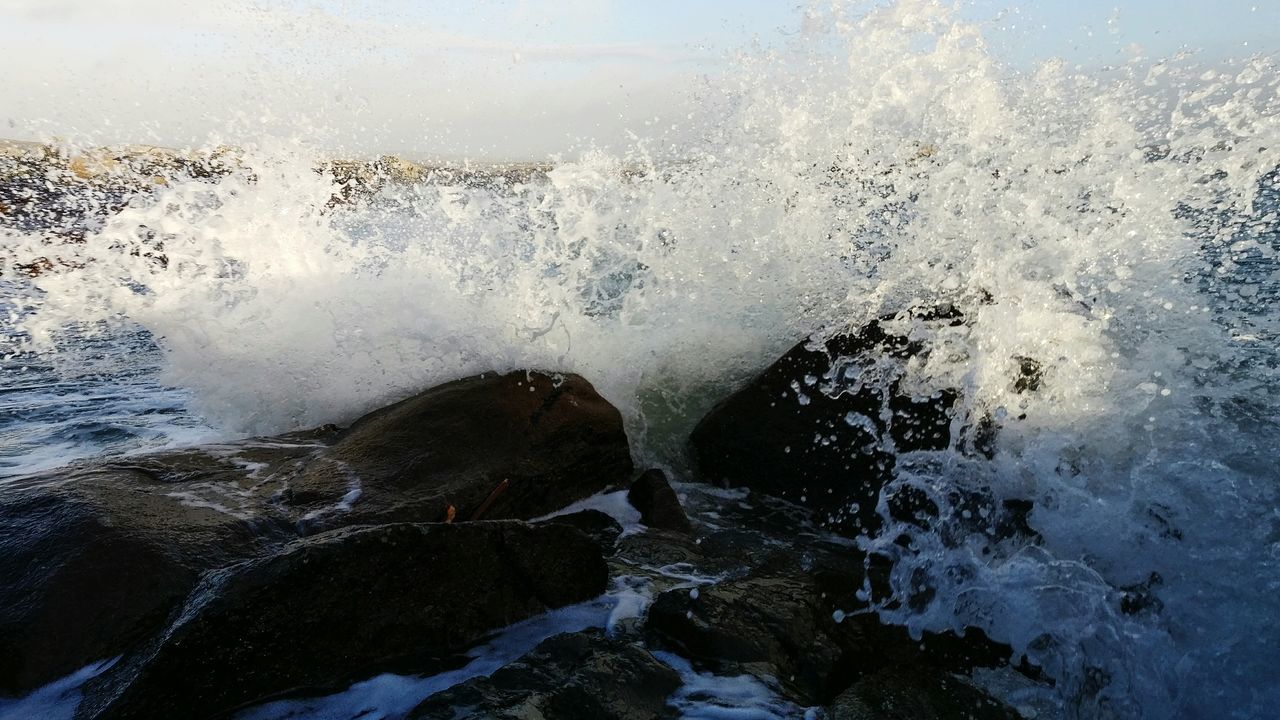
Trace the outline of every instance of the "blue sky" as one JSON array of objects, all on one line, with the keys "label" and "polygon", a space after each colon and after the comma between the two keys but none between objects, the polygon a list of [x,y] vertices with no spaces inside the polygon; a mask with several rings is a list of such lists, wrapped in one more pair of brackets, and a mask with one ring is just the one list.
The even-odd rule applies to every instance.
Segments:
[{"label": "blue sky", "polygon": [[[53,134],[90,141],[195,144],[211,134],[235,143],[262,127],[287,134],[302,114],[326,125],[338,144],[358,152],[387,151],[457,155],[540,156],[581,145],[584,138],[619,138],[655,116],[684,113],[685,87],[724,70],[733,51],[755,44],[774,47],[796,41],[807,3],[790,0],[222,0],[0,0],[0,50],[5,51],[7,80],[0,87],[0,136],[34,137]],[[993,54],[1016,70],[1054,56],[1086,69],[1115,62],[1139,45],[1153,58],[1192,48],[1206,58],[1280,53],[1280,0],[968,0],[960,14],[981,24]],[[870,4],[847,2],[852,14]]]}]

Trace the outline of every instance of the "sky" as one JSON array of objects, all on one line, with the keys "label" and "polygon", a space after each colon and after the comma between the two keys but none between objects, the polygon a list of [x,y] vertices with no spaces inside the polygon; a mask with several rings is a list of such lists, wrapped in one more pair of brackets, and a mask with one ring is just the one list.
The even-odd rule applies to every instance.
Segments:
[{"label": "sky", "polygon": [[[413,157],[528,159],[574,153],[593,143],[611,146],[688,116],[697,86],[713,82],[732,66],[735,54],[801,41],[807,1],[785,0],[0,0],[0,50],[4,53],[5,79],[0,84],[0,137],[27,139],[58,137],[86,143],[136,142],[188,147],[218,141],[240,144],[260,136],[317,138],[350,154],[398,153]],[[967,0],[959,13],[982,25],[993,54],[1016,71],[1057,56],[1083,68],[1106,65],[1139,46],[1153,58],[1193,49],[1210,58],[1280,53],[1280,0]],[[847,2],[855,11],[872,3]]]}]

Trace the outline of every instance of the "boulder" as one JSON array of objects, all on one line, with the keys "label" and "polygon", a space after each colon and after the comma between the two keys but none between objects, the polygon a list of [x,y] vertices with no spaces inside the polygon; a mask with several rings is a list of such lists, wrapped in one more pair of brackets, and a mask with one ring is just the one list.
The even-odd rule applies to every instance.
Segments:
[{"label": "boulder", "polygon": [[643,473],[632,485],[628,492],[627,498],[630,504],[640,512],[642,523],[649,527],[687,533],[692,532],[692,526],[680,503],[679,498],[669,484],[663,470],[651,469]]},{"label": "boulder", "polygon": [[632,461],[620,413],[579,376],[520,371],[504,375],[488,374],[444,384],[360,418],[291,480],[286,505],[312,516],[321,527],[335,516],[324,516],[328,509],[342,506],[340,523],[409,522],[482,519],[535,519],[600,491],[622,485],[632,474]]},{"label": "boulder", "polygon": [[[928,352],[922,342],[885,331],[881,321],[874,321],[855,332],[801,342],[744,387],[717,405],[695,428],[690,439],[693,458],[704,480],[776,496],[820,511],[833,528],[853,532],[880,525],[875,511],[881,489],[893,476],[897,452],[944,449],[951,444],[950,424],[958,393],[947,388],[925,397],[915,397],[901,390],[907,362]],[[957,311],[948,311],[915,318],[919,322],[959,324],[964,321]]]},{"label": "boulder", "polygon": [[930,669],[893,667],[875,673],[860,680],[834,700],[828,709],[827,720],[950,720],[954,718],[965,718],[969,720],[1018,720],[1021,716],[1011,708],[980,689],[956,677]]},{"label": "boulder", "polygon": [[[940,528],[957,537],[978,533],[995,540],[1035,541],[1039,536],[1026,524],[1032,503],[1020,498],[996,498],[988,488],[949,483],[935,488],[891,486],[906,453],[955,449],[970,457],[993,457],[997,423],[987,416],[972,420],[960,415],[958,390],[944,387],[922,397],[907,390],[911,367],[927,360],[930,351],[920,327],[936,332],[966,322],[957,310],[949,307],[927,310],[915,309],[870,323],[856,331],[800,343],[744,387],[717,405],[696,427],[690,437],[691,454],[703,480],[778,497],[817,511],[826,527],[846,535],[878,532],[887,520]],[[1043,381],[1044,367],[1032,358],[1016,357],[1011,389],[1017,393],[1036,392]],[[880,515],[880,500],[886,501],[887,516]]]},{"label": "boulder", "polygon": [[[296,535],[292,522],[269,505],[270,489],[245,475],[244,469],[212,455],[189,452],[69,468],[0,484],[0,695],[22,694],[97,661],[116,656],[157,629],[196,584],[202,572],[251,557]],[[315,448],[300,445],[273,450],[280,462],[290,451],[305,455]]]},{"label": "boulder", "polygon": [[671,590],[659,596],[650,609],[648,627],[656,640],[685,656],[726,673],[746,673],[776,680],[788,695],[803,705],[825,704],[858,679],[892,664],[964,672],[978,666],[1006,665],[1011,649],[988,640],[980,631],[972,630],[963,637],[953,633],[927,634],[920,640],[913,640],[905,628],[881,624],[875,613],[858,613],[854,592],[861,586],[860,573],[816,566],[807,572],[778,570],[698,588]]},{"label": "boulder", "polygon": [[603,512],[591,509],[588,509],[566,514],[558,515],[539,521],[538,524],[550,524],[563,525],[575,528],[592,538],[606,551],[611,551],[615,546],[623,530],[621,526],[614,518]]},{"label": "boulder", "polygon": [[605,590],[608,570],[595,542],[570,527],[497,521],[456,524],[403,524],[339,529],[294,542],[283,552],[209,574],[174,622],[157,638],[91,683],[79,715],[92,718],[213,717],[280,694],[305,689],[332,689],[390,667],[402,671],[463,649],[494,629],[551,609],[594,597]]},{"label": "boulder", "polygon": [[300,536],[355,524],[539,517],[627,479],[633,470],[620,415],[580,377],[518,372],[507,375],[491,374],[449,383],[363,417],[344,431],[332,426],[274,438],[70,467],[0,485],[0,650],[0,695],[22,694],[97,661],[116,656],[159,629],[203,573],[267,553]]},{"label": "boulder", "polygon": [[478,718],[541,718],[547,720],[656,720],[665,716],[666,698],[682,683],[677,673],[637,645],[607,638],[597,630],[555,636],[541,643],[530,653],[487,677],[477,678],[429,698],[408,715],[409,720],[441,720],[461,717]]}]

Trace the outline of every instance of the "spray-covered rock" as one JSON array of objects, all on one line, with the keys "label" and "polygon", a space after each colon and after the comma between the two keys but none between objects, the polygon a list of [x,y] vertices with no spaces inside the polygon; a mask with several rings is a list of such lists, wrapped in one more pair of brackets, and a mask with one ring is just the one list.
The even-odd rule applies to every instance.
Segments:
[{"label": "spray-covered rock", "polygon": [[827,703],[851,683],[886,666],[897,664],[965,673],[979,666],[994,667],[1007,663],[1011,652],[1008,647],[990,640],[981,631],[930,633],[914,640],[905,627],[882,625],[876,613],[868,611],[854,596],[862,581],[861,573],[847,565],[827,564],[804,573],[764,568],[744,578],[690,590],[671,590],[658,597],[650,610],[648,628],[659,642],[690,658],[727,673],[748,673],[763,678],[775,678],[787,695],[804,704]]},{"label": "spray-covered rock", "polygon": [[[881,488],[892,478],[898,453],[948,448],[952,441],[951,429],[958,392],[944,387],[922,397],[909,392],[902,383],[908,364],[926,355],[929,348],[919,339],[886,331],[878,320],[855,331],[799,343],[756,378],[713,409],[691,433],[693,455],[705,481],[743,486],[822,511],[832,525],[849,530],[877,525],[876,509]],[[963,323],[961,313],[949,308],[916,316],[916,322],[934,324]]]}]

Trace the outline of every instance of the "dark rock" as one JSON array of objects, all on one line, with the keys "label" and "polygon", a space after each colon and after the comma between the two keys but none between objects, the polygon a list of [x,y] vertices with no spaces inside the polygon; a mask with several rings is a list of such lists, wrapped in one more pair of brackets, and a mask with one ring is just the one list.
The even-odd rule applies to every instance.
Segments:
[{"label": "dark rock", "polygon": [[[293,522],[269,505],[270,485],[261,485],[227,459],[193,451],[90,466],[74,467],[0,484],[0,657],[0,694],[17,694],[39,687],[91,663],[115,656],[159,627],[197,582],[202,572],[251,557],[296,535]],[[268,449],[247,447],[231,458],[283,465],[315,450],[306,444]]]},{"label": "dark rock", "polygon": [[934,532],[949,546],[957,546],[973,535],[984,535],[992,541],[1016,540],[1023,543],[1038,541],[1041,536],[1029,525],[1028,516],[1034,507],[1032,501],[1020,499],[1006,499],[999,502],[988,488],[950,480],[935,486],[927,486],[922,483],[895,483],[882,490],[889,518]]},{"label": "dark rock", "polygon": [[[824,342],[808,341],[798,344],[751,382],[718,405],[697,426],[690,437],[693,455],[705,481],[745,487],[820,510],[833,527],[850,532],[880,524],[875,510],[881,488],[892,478],[898,452],[945,449],[950,443],[950,423],[958,393],[946,389],[927,397],[912,397],[900,389],[907,362],[928,352],[921,342],[886,331],[878,320],[853,333],[836,335]],[[953,312],[914,315],[910,322],[959,324],[963,320]]]},{"label": "dark rock", "polygon": [[709,583],[756,574],[795,572],[814,572],[829,567],[845,572],[860,565],[862,554],[846,540],[832,536],[814,523],[810,511],[782,500],[766,496],[752,496],[749,500],[723,497],[707,486],[694,485],[687,487],[686,500],[693,514],[700,518],[698,535],[655,529],[629,534],[619,540],[611,560],[615,573],[642,576],[650,580],[656,595],[676,585],[686,586],[690,582]]},{"label": "dark rock", "polygon": [[953,633],[927,634],[919,641],[912,639],[904,627],[883,625],[873,613],[858,613],[854,594],[861,586],[860,574],[822,566],[799,572],[758,575],[699,588],[695,594],[686,588],[661,594],[650,609],[648,627],[658,641],[688,657],[722,671],[776,678],[785,692],[802,704],[825,704],[856,680],[891,664],[930,667],[963,673],[977,666],[1006,665],[1011,649],[993,642],[974,629],[963,637]]},{"label": "dark rock", "polygon": [[488,374],[448,383],[362,417],[289,482],[293,493],[287,502],[292,508],[323,512],[357,489],[360,494],[340,520],[343,524],[383,522],[429,522],[446,520],[452,507],[457,520],[486,519],[529,519],[544,515],[603,490],[623,484],[633,471],[630,452],[619,412],[579,376],[520,371],[506,375]]},{"label": "dark rock", "polygon": [[597,510],[588,509],[572,513],[556,516],[542,520],[537,524],[549,524],[562,525],[575,528],[592,538],[604,549],[611,550],[615,545],[622,532],[622,528],[617,521],[607,514]]},{"label": "dark rock", "polygon": [[428,699],[409,714],[409,720],[429,720],[464,717],[473,718],[543,718],[547,720],[656,720],[663,716],[667,698],[681,683],[678,675],[638,645],[603,637],[597,630],[556,636],[543,642],[529,654],[497,671],[491,677],[474,679]]},{"label": "dark rock", "polygon": [[649,530],[648,532],[632,534],[620,539],[615,553],[632,564],[653,569],[675,567],[693,567],[703,564],[706,560],[699,546],[686,534],[660,530]]},{"label": "dark rock", "polygon": [[629,503],[641,512],[641,522],[650,527],[686,533],[692,531],[692,526],[680,503],[679,498],[669,484],[664,472],[655,468],[645,471],[632,485],[627,496]]},{"label": "dark rock", "polygon": [[973,720],[1017,720],[1021,716],[1011,708],[983,691],[958,678],[933,670],[917,667],[895,667],[883,670],[860,680],[833,701],[827,713],[828,720],[951,720],[958,717]]},{"label": "dark rock", "polygon": [[[954,483],[930,488],[894,483],[896,475],[909,464],[934,462],[927,456],[901,456],[909,452],[943,450],[953,446],[952,426],[957,414],[958,391],[943,388],[924,398],[903,391],[908,364],[926,358],[930,349],[913,328],[962,325],[964,319],[956,310],[926,311],[915,310],[868,324],[855,332],[799,344],[703,418],[690,436],[691,448],[702,479],[778,497],[817,511],[826,527],[846,535],[881,531],[889,520],[935,530],[956,543],[974,533],[996,540],[1036,541],[1039,536],[1027,523],[1032,503],[1021,499],[999,499],[987,488]],[[997,425],[989,416],[962,423],[954,447],[968,456],[994,457]],[[1044,371],[1038,361],[1018,357],[1017,392],[1031,392],[1038,388]]]},{"label": "dark rock", "polygon": [[1014,498],[1009,498],[1001,501],[1001,511],[992,530],[994,537],[1001,539],[1014,538],[1021,538],[1035,542],[1039,541],[1041,537],[1038,531],[1034,530],[1029,523],[1029,516],[1034,508],[1034,503],[1030,500]]},{"label": "dark rock", "polygon": [[591,598],[604,591],[608,572],[596,544],[575,529],[554,525],[535,526],[508,521],[453,524],[405,524],[334,530],[291,544],[285,552],[215,572],[206,577],[173,624],[155,640],[92,683],[80,716],[100,718],[213,717],[257,701],[300,689],[333,689],[391,665],[401,670],[465,648],[493,629],[557,607]]},{"label": "dark rock", "polygon": [[1155,588],[1163,584],[1163,578],[1159,573],[1153,572],[1142,582],[1120,588],[1120,610],[1127,615],[1135,615],[1146,612],[1159,613],[1163,608],[1163,603],[1155,593]]},{"label": "dark rock", "polygon": [[0,637],[0,694],[19,694],[125,650],[159,628],[205,572],[260,555],[310,531],[365,522],[444,520],[451,505],[457,520],[537,517],[627,479],[633,469],[619,414],[580,377],[515,373],[477,377],[442,386],[361,418],[346,432],[330,427],[207,450],[195,449],[63,469],[7,483],[0,488]]},{"label": "dark rock", "polygon": [[1027,357],[1019,356],[1014,358],[1018,365],[1018,375],[1014,383],[1014,390],[1018,393],[1034,392],[1039,390],[1042,384],[1044,376],[1043,364],[1037,360]]}]

